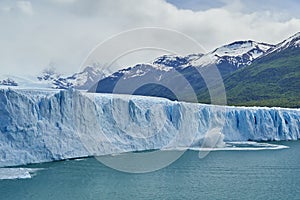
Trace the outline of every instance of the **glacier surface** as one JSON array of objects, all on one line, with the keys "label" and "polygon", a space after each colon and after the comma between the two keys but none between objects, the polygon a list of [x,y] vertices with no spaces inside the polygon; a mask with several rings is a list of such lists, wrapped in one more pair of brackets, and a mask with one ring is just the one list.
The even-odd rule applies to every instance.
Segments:
[{"label": "glacier surface", "polygon": [[[43,162],[79,157],[155,149],[175,149],[185,147],[195,148],[207,143],[206,139],[219,134],[222,141],[216,141],[216,144],[225,141],[245,141],[252,140],[256,141],[279,140],[296,140],[300,138],[300,109],[271,108],[255,107],[248,108],[243,107],[218,106],[178,102],[160,98],[110,94],[100,94],[84,93],[74,90],[54,90],[22,89],[0,89],[0,167]],[[210,132],[215,133],[208,137]]]}]

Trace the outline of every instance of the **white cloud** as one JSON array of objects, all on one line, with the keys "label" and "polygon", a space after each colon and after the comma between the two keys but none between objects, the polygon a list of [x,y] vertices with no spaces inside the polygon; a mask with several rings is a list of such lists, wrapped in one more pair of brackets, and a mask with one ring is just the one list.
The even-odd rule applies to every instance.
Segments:
[{"label": "white cloud", "polygon": [[18,9],[19,8],[24,14],[32,15],[34,14],[33,9],[31,3],[32,2],[26,1],[17,1],[16,5]]},{"label": "white cloud", "polygon": [[51,0],[56,3],[60,3],[67,4],[76,2],[78,0]]},{"label": "white cloud", "polygon": [[[227,1],[224,7],[198,11],[180,9],[162,0],[129,0],[125,1],[121,0],[112,1],[108,0],[91,0],[87,1],[81,0],[50,0],[46,1],[32,1],[33,6],[29,1],[20,1],[15,4],[23,13],[16,13],[4,14],[3,8],[13,7],[7,0],[6,4],[0,2],[1,27],[0,37],[1,41],[0,52],[0,73],[10,73],[25,72],[36,73],[42,70],[48,63],[52,62],[64,72],[77,71],[79,66],[90,50],[100,42],[121,31],[144,26],[169,28],[182,32],[194,38],[208,50],[212,50],[220,45],[237,40],[251,39],[271,43],[277,43],[300,30],[300,19],[295,17],[285,17],[285,13],[263,10],[246,12],[243,2],[236,0],[234,4]],[[19,16],[26,13],[32,16],[25,18]]]}]

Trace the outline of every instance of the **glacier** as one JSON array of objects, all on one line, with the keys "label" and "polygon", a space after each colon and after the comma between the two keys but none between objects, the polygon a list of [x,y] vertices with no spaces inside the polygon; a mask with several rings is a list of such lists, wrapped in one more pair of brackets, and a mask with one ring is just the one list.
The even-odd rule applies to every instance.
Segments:
[{"label": "glacier", "polygon": [[222,141],[243,141],[298,140],[300,136],[300,109],[256,107],[244,107],[220,106],[172,101],[163,98],[110,94],[98,94],[82,92],[72,89],[67,90],[23,89],[16,89],[2,88],[0,92],[0,167],[20,165],[96,155],[105,155],[126,152],[159,149],[195,148],[204,144],[208,134],[212,131],[218,132]]}]

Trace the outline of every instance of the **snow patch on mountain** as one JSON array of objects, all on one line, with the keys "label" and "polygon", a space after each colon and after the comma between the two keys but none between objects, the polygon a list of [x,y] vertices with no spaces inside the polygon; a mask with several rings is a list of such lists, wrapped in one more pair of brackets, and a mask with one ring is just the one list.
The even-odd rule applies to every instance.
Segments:
[{"label": "snow patch on mountain", "polygon": [[145,76],[151,73],[151,75],[157,74],[155,75],[159,76],[173,69],[172,67],[167,66],[160,64],[149,64],[143,63],[145,64],[138,64],[132,67],[130,67],[126,69],[122,69],[118,71],[107,77],[108,78],[121,78],[125,80],[126,79],[139,78],[137,77]]},{"label": "snow patch on mountain", "polygon": [[16,84],[0,84],[0,88],[7,88],[11,87],[16,88],[46,88],[51,88],[51,83],[44,81],[42,82],[37,80],[37,78],[33,76],[26,76],[22,77],[14,75],[7,75],[3,74],[5,75],[0,75],[0,80],[6,80],[8,79],[14,82]]},{"label": "snow patch on mountain", "polygon": [[163,66],[173,68],[183,68],[191,66],[191,62],[194,60],[196,60],[202,57],[205,54],[198,53],[200,54],[191,54],[186,56],[172,55],[164,55],[154,60],[152,64],[156,66]]},{"label": "snow patch on mountain", "polygon": [[194,66],[199,66],[204,67],[204,66],[221,64],[223,62],[227,62],[237,67],[238,68],[242,66],[250,65],[254,59],[255,59],[261,56],[267,51],[275,46],[268,44],[255,42],[250,40],[248,41],[239,41],[226,45],[223,46],[201,57],[192,61],[191,64]]},{"label": "snow patch on mountain", "polygon": [[275,52],[279,52],[286,49],[291,48],[300,48],[300,32],[299,32],[294,35],[290,37],[282,42],[278,44],[273,48],[268,51],[268,54]]},{"label": "snow patch on mountain", "polygon": [[42,72],[43,73],[36,78],[42,83],[46,83],[50,84],[50,87],[54,89],[63,89],[74,88],[78,89],[87,90],[89,89],[100,80],[106,76],[106,75],[103,70],[103,68],[99,65],[94,65],[92,66],[88,66],[81,71],[70,76],[64,76],[57,73],[56,73],[54,69],[47,69]]},{"label": "snow patch on mountain", "polygon": [[0,80],[0,85],[9,86],[18,86],[18,83],[14,80],[10,78],[6,78],[2,80]]}]

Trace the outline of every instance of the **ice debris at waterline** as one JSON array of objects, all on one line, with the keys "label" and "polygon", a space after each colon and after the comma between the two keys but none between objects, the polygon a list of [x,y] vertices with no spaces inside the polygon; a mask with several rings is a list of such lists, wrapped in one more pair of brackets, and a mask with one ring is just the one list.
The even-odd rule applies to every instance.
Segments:
[{"label": "ice debris at waterline", "polygon": [[[171,101],[161,98],[122,95],[81,93],[74,90],[65,90],[59,91],[53,90],[23,90],[1,89],[0,97],[0,166],[7,166],[18,165],[94,155],[116,154],[124,152],[139,151],[155,149],[174,149],[184,147],[206,147],[211,145],[215,147],[224,145],[223,136],[225,141],[296,140],[300,138],[300,109],[268,108],[253,108],[218,106],[187,103]],[[221,136],[216,140],[212,140],[216,135]],[[208,133],[213,132],[213,137]]]},{"label": "ice debris at waterline", "polygon": [[226,142],[224,147],[192,147],[188,150],[201,151],[244,151],[248,151],[267,150],[274,150],[285,149],[289,148],[288,146],[275,144],[271,144],[263,142],[246,141],[242,141],[238,142]]},{"label": "ice debris at waterline", "polygon": [[41,170],[43,169],[37,168],[0,168],[0,180],[17,179],[27,179],[31,178],[35,175],[37,171]]}]

